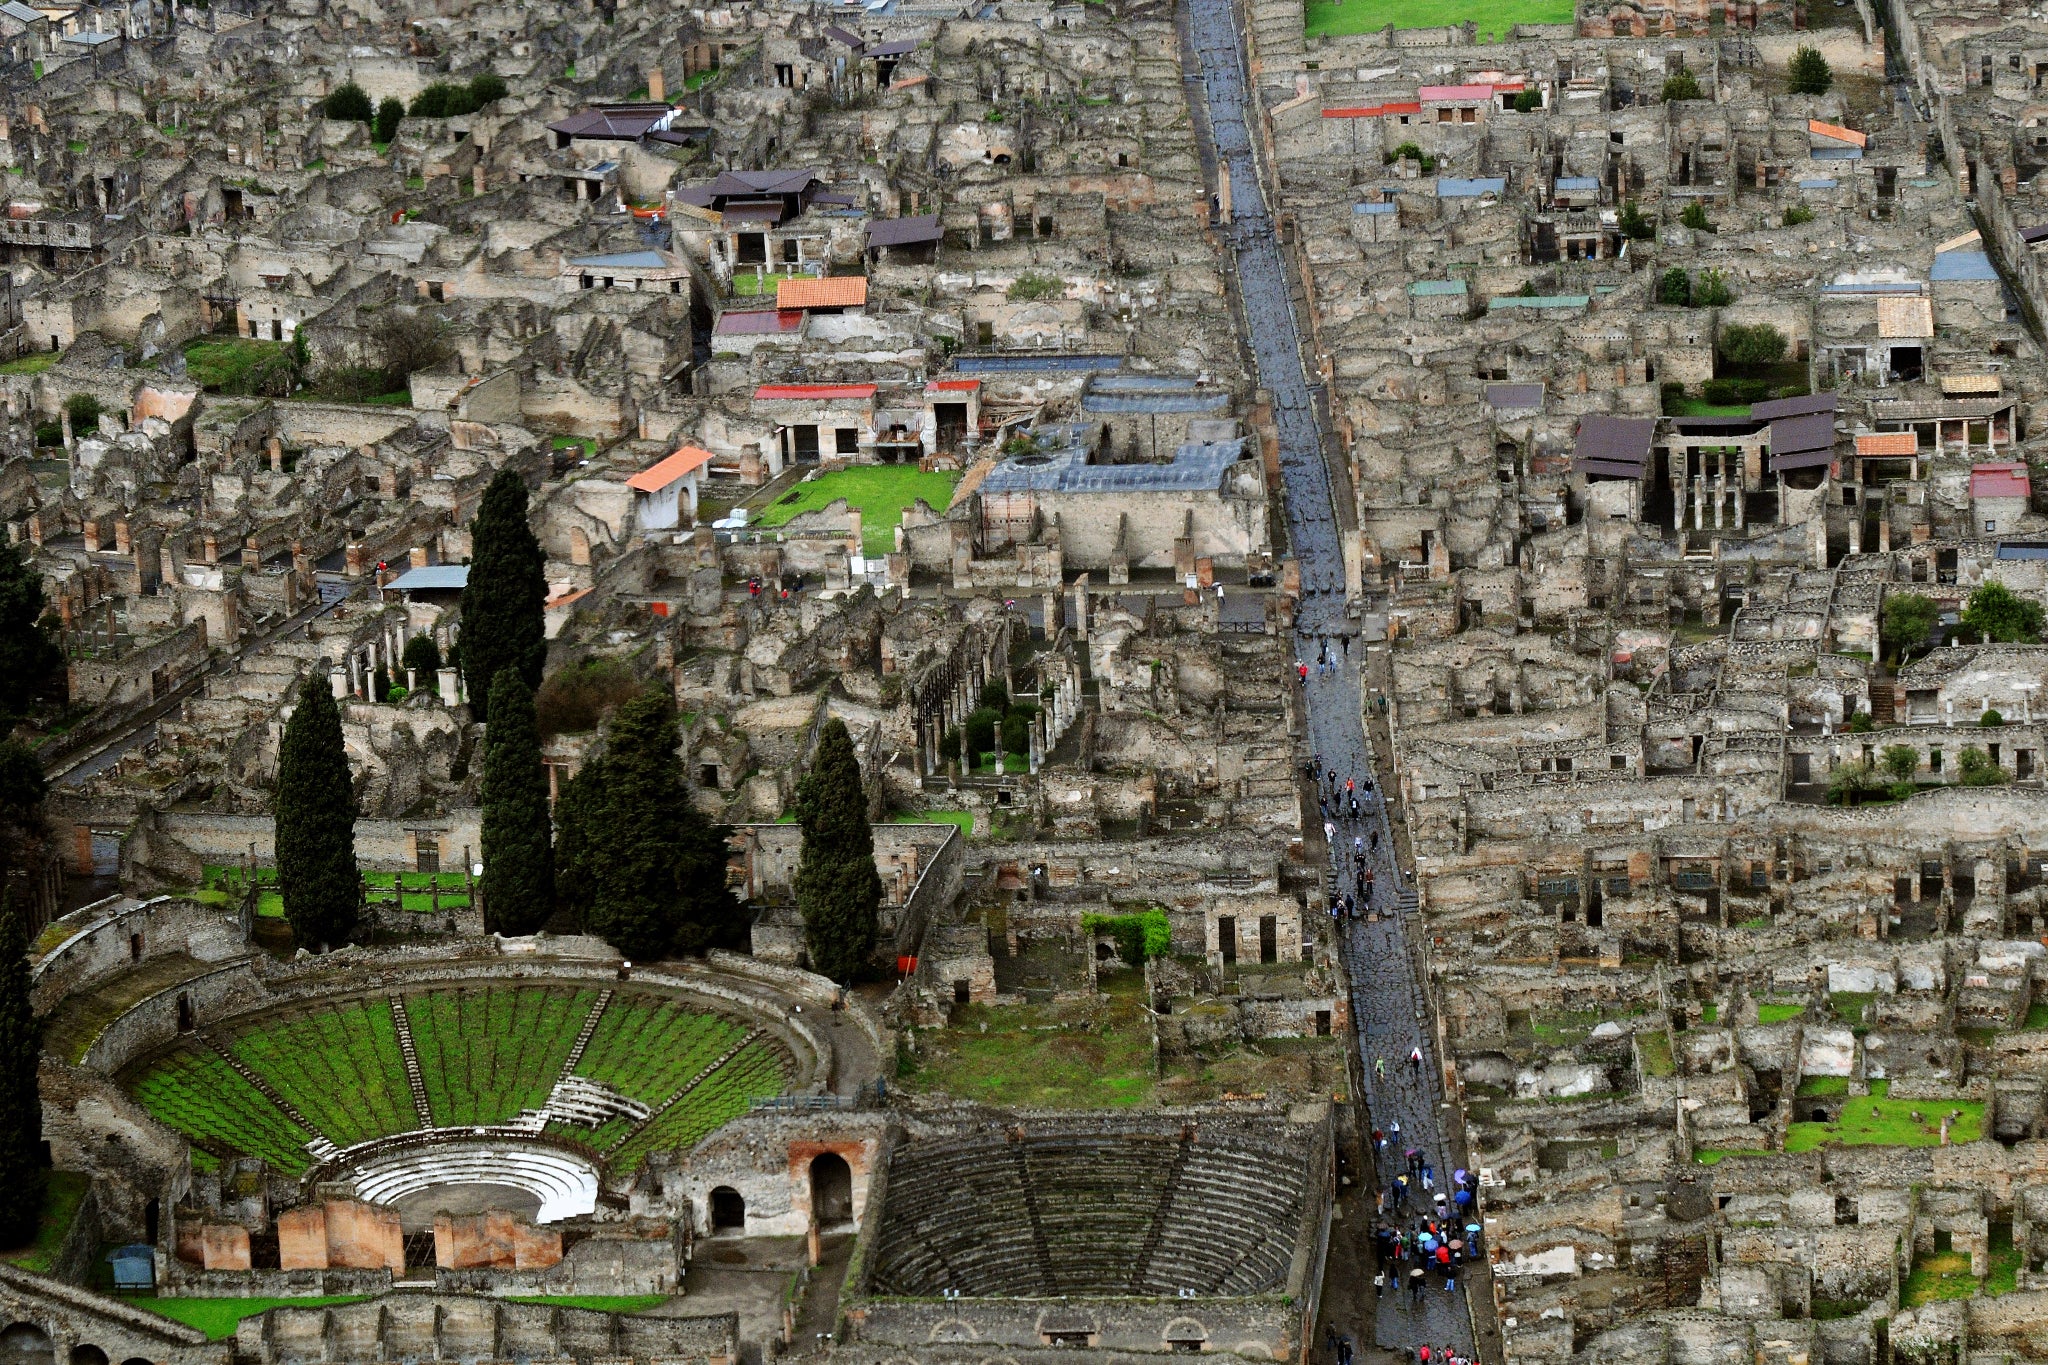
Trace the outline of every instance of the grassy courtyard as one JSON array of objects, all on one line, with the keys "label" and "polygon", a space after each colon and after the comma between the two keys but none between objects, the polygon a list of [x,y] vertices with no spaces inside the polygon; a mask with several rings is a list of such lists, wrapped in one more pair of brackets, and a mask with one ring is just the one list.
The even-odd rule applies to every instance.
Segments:
[{"label": "grassy courtyard", "polygon": [[79,1172],[52,1170],[47,1173],[43,1205],[36,1235],[25,1247],[0,1255],[0,1261],[33,1273],[48,1274],[52,1268],[81,1206],[90,1183],[89,1177]]},{"label": "grassy courtyard", "polygon": [[1141,977],[1133,971],[1103,977],[1102,986],[1109,998],[1102,1002],[962,1007],[952,1027],[919,1031],[916,1064],[899,1071],[899,1083],[910,1090],[938,1090],[967,1099],[1001,1106],[1120,1107],[1149,1103],[1154,1093],[1153,1059]]},{"label": "grassy courtyard", "polygon": [[1575,20],[1574,0],[1502,0],[1498,3],[1484,3],[1480,0],[1306,0],[1306,34],[1310,38],[1375,32],[1390,24],[1397,28],[1419,28],[1460,24],[1469,20],[1477,24],[1481,41],[1506,39],[1515,24],[1569,24]]},{"label": "grassy courtyard", "polygon": [[1831,1122],[1795,1122],[1788,1127],[1785,1143],[1786,1153],[1800,1153],[1828,1145],[1925,1147],[1939,1145],[1941,1119],[1954,1110],[1961,1114],[1950,1126],[1950,1144],[1973,1142],[1983,1137],[1983,1102],[1889,1098],[1887,1081],[1872,1081],[1869,1097],[1843,1096],[1840,1113]]},{"label": "grassy courtyard", "polygon": [[778,498],[756,516],[754,524],[766,528],[780,527],[799,514],[820,510],[841,497],[863,514],[863,550],[870,556],[886,555],[895,549],[894,531],[906,510],[921,498],[937,512],[949,505],[959,474],[950,472],[925,472],[911,465],[860,466],[823,474],[806,480]]},{"label": "grassy courtyard", "polygon": [[360,1302],[365,1296],[360,1295],[293,1298],[135,1297],[125,1300],[140,1308],[154,1312],[204,1332],[211,1341],[231,1336],[242,1319],[280,1307],[315,1308]]}]

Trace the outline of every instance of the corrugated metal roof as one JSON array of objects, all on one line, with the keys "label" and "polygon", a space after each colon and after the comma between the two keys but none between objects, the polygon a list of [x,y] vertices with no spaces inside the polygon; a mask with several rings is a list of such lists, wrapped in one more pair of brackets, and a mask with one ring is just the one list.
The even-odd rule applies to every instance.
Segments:
[{"label": "corrugated metal roof", "polygon": [[466,587],[469,571],[468,565],[435,565],[411,569],[385,586],[389,589],[408,592],[435,590],[458,590]]},{"label": "corrugated metal roof", "polygon": [[1652,418],[1623,418],[1597,414],[1581,417],[1574,448],[1575,462],[1592,461],[1620,463],[1640,468],[1648,463],[1657,422]]},{"label": "corrugated metal roof", "polygon": [[1832,391],[1809,395],[1764,401],[1751,405],[1752,418],[1766,420],[1820,413],[1834,413],[1837,409],[1837,397]]},{"label": "corrugated metal roof", "polygon": [[1862,148],[1841,146],[1810,148],[1810,158],[1817,161],[1860,161],[1864,154]]},{"label": "corrugated metal roof", "polygon": [[937,214],[896,219],[872,220],[866,225],[869,246],[881,247],[938,242],[944,237]]},{"label": "corrugated metal roof", "polygon": [[1413,296],[1421,297],[1430,296],[1462,296],[1468,294],[1468,284],[1462,280],[1419,280],[1408,285],[1408,292]]},{"label": "corrugated metal roof", "polygon": [[1242,440],[1217,443],[1187,443],[1177,448],[1171,463],[1089,464],[1086,449],[1077,443],[1051,452],[1003,460],[982,480],[981,494],[1029,492],[1085,493],[1176,492],[1219,490],[1230,467],[1243,457]]},{"label": "corrugated metal roof", "polygon": [[1076,371],[1114,372],[1123,368],[1123,356],[1113,354],[1074,354],[1039,353],[1033,354],[964,356],[955,358],[953,369],[962,374],[984,374],[1044,371],[1070,372]]},{"label": "corrugated metal roof", "polygon": [[1833,189],[1838,187],[1839,181],[1832,177],[1817,177],[1815,178],[1802,179],[1797,182],[1800,189],[1818,190]]},{"label": "corrugated metal roof", "polygon": [[1600,184],[1599,179],[1592,177],[1560,177],[1555,182],[1555,189],[1559,192],[1578,192],[1597,191]]},{"label": "corrugated metal roof", "polygon": [[1455,198],[1480,197],[1486,194],[1499,194],[1505,191],[1507,181],[1505,177],[1489,177],[1467,178],[1442,177],[1435,180],[1437,198]]},{"label": "corrugated metal roof", "polygon": [[1832,465],[1833,457],[1831,450],[1815,449],[1772,455],[1770,465],[1772,470],[1778,472],[1795,469],[1814,468]]},{"label": "corrugated metal roof", "polygon": [[660,269],[680,266],[681,262],[668,260],[660,251],[645,250],[583,257],[570,258],[568,263],[575,267],[597,269]]},{"label": "corrugated metal roof", "polygon": [[1513,308],[1540,309],[1581,308],[1590,306],[1591,295],[1535,296],[1507,295],[1490,298],[1488,305],[1490,310]]},{"label": "corrugated metal roof", "polygon": [[1528,384],[1492,383],[1487,385],[1485,395],[1487,403],[1497,409],[1540,409],[1545,403],[1545,386],[1540,383]]},{"label": "corrugated metal roof", "polygon": [[1363,215],[1386,215],[1398,213],[1398,205],[1386,201],[1376,203],[1363,203],[1354,205],[1353,210],[1354,214]]},{"label": "corrugated metal roof", "polygon": [[1770,447],[1775,455],[1814,450],[1832,450],[1835,438],[1833,418],[1828,412],[1779,417],[1770,423]]}]

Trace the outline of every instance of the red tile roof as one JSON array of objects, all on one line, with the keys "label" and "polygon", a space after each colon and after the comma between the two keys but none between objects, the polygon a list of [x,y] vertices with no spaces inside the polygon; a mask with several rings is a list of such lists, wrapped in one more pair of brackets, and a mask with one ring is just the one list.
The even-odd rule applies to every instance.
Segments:
[{"label": "red tile roof", "polygon": [[700,448],[686,445],[648,469],[633,476],[626,481],[629,487],[642,492],[655,492],[667,487],[712,460],[712,454]]},{"label": "red tile roof", "polygon": [[1422,110],[1419,102],[1397,102],[1370,106],[1327,108],[1322,111],[1322,118],[1365,118],[1418,113]]},{"label": "red tile roof", "polygon": [[757,388],[754,397],[758,400],[821,399],[873,399],[878,386],[871,384],[800,384],[764,385]]},{"label": "red tile roof", "polygon": [[2021,463],[1988,463],[1974,466],[1971,475],[1970,491],[1972,498],[2026,498],[2030,496],[2030,483],[2026,465]]},{"label": "red tile roof", "polygon": [[926,386],[926,392],[969,392],[977,390],[982,382],[976,378],[965,378],[963,379],[942,379],[929,382]]},{"label": "red tile roof", "polygon": [[1856,438],[1856,453],[1861,457],[1907,457],[1915,455],[1918,449],[1918,437],[1913,431],[1876,433],[1860,435]]},{"label": "red tile roof", "polygon": [[868,282],[865,276],[830,276],[821,278],[785,279],[778,284],[776,301],[778,309],[802,309],[826,307],[864,307],[867,301]]},{"label": "red tile roof", "polygon": [[1418,90],[1418,98],[1424,102],[1457,101],[1487,101],[1492,98],[1494,87],[1489,84],[1475,85],[1423,86]]}]

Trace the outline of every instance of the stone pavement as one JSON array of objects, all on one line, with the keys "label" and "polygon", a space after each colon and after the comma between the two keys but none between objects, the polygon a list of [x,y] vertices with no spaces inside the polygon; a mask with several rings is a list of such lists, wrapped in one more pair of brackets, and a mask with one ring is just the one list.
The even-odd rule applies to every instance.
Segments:
[{"label": "stone pavement", "polygon": [[[1272,397],[1291,546],[1302,575],[1296,657],[1312,666],[1306,690],[1308,748],[1341,774],[1362,781],[1373,771],[1362,721],[1359,675],[1366,659],[1343,594],[1341,542],[1317,412],[1317,394],[1308,383],[1288,274],[1259,177],[1247,121],[1250,105],[1244,53],[1231,0],[1185,0],[1182,16],[1186,43],[1197,60],[1189,88],[1199,118],[1206,113],[1208,147],[1230,181],[1232,221],[1224,230],[1233,253],[1243,321],[1261,384]],[[1373,799],[1362,821],[1339,820],[1331,851],[1333,886],[1352,891],[1351,842],[1380,828],[1374,887],[1378,917],[1347,924],[1342,947],[1351,982],[1351,1007],[1366,1080],[1364,1129],[1401,1127],[1401,1143],[1424,1149],[1441,1180],[1453,1169],[1443,1127],[1441,1075],[1399,904],[1401,887],[1412,884],[1393,864],[1393,842],[1380,801]],[[1473,1349],[1463,1279],[1455,1293],[1433,1286],[1417,1304],[1390,1292],[1376,1316],[1375,1345],[1405,1352],[1420,1344]],[[1371,1277],[1370,1258],[1333,1256],[1329,1274]],[[1363,1219],[1374,1197],[1368,1188],[1352,1196],[1353,1220]],[[1337,662],[1328,672],[1316,667],[1325,644]],[[1417,1047],[1424,1056],[1419,1070],[1406,1060]],[[1378,1058],[1387,1060],[1384,1081],[1374,1076]]]}]

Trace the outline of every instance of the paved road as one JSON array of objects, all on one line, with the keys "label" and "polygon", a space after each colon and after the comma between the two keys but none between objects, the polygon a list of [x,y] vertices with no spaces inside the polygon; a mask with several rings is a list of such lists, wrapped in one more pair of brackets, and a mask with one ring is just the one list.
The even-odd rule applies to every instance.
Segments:
[{"label": "paved road", "polygon": [[[1306,689],[1310,749],[1341,774],[1363,781],[1372,770],[1362,720],[1359,671],[1365,659],[1343,591],[1341,538],[1332,503],[1330,478],[1290,297],[1290,281],[1253,159],[1245,62],[1230,0],[1184,0],[1187,31],[1199,65],[1199,82],[1190,82],[1191,97],[1205,102],[1212,153],[1230,178],[1233,221],[1225,230],[1233,255],[1246,328],[1262,385],[1272,395],[1291,544],[1301,570],[1303,593],[1298,619],[1297,658],[1311,667]],[[1351,1007],[1366,1076],[1370,1128],[1390,1130],[1398,1122],[1403,1146],[1422,1148],[1441,1180],[1452,1167],[1442,1125],[1440,1073],[1400,910],[1391,832],[1377,800],[1361,821],[1339,820],[1332,848],[1334,886],[1354,890],[1352,840],[1379,834],[1375,868],[1376,916],[1347,924],[1342,946],[1351,981]],[[1417,1302],[1390,1293],[1375,1322],[1376,1345],[1395,1350],[1450,1344],[1470,1353],[1473,1335],[1461,1281],[1455,1293],[1434,1286]],[[1332,1266],[1332,1272],[1370,1275],[1370,1265]],[[1316,666],[1326,645],[1336,662],[1328,671]],[[1424,1055],[1419,1070],[1406,1060],[1416,1048]],[[1397,1150],[1383,1177],[1391,1178],[1401,1161]],[[1375,1075],[1377,1058],[1387,1060],[1384,1080]]]}]

